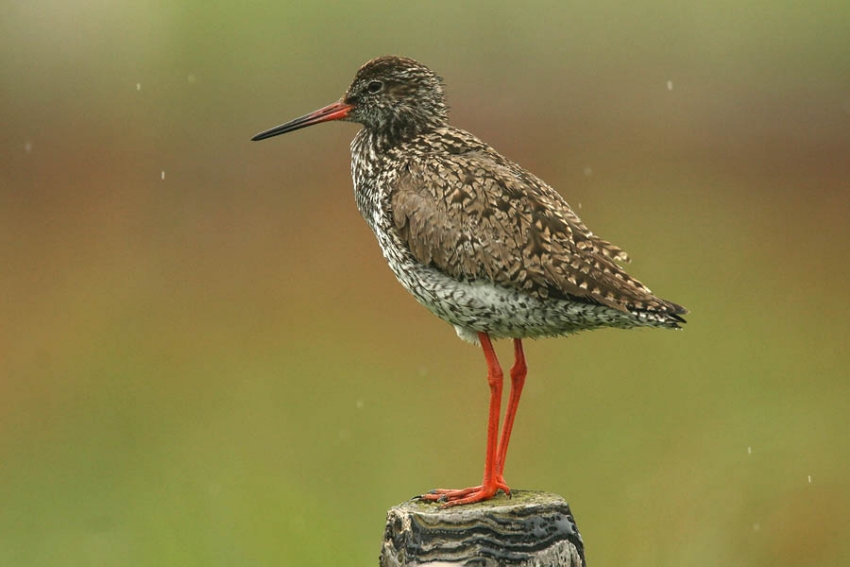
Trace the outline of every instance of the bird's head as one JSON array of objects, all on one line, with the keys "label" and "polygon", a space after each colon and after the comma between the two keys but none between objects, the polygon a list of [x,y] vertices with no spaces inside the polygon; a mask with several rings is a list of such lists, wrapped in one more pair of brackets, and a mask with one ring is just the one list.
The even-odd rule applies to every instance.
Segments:
[{"label": "bird's head", "polygon": [[341,99],[335,103],[257,135],[252,140],[260,140],[323,122],[341,120],[359,123],[378,134],[391,138],[406,138],[447,124],[447,108],[441,79],[426,67],[412,59],[394,56],[385,56],[371,60],[360,68],[351,84]]},{"label": "bird's head", "polygon": [[444,125],[447,121],[447,108],[441,79],[425,66],[412,59],[392,56],[386,56],[372,60],[361,67],[342,99],[344,103],[352,105],[352,110],[346,119],[363,125],[378,132],[400,130],[426,131]]}]

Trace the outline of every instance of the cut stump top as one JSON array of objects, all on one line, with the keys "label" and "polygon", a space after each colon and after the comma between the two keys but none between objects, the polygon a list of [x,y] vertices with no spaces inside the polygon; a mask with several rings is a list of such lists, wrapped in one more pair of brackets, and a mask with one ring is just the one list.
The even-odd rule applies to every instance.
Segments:
[{"label": "cut stump top", "polygon": [[501,496],[485,502],[443,509],[437,504],[414,499],[393,507],[388,512],[380,563],[381,567],[445,566],[510,567],[586,567],[583,542],[568,504],[561,496],[546,492],[513,490],[512,498]]}]

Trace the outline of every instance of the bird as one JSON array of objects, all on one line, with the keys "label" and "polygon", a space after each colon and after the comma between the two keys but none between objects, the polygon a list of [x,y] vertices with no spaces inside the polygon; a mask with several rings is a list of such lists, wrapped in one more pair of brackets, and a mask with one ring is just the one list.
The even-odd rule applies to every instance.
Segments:
[{"label": "bird", "polygon": [[[680,329],[686,308],[657,296],[620,266],[630,260],[625,250],[593,234],[556,190],[470,133],[449,124],[443,79],[413,58],[383,55],[362,65],[339,101],[253,136],[254,142],[329,121],[347,121],[362,125],[351,143],[351,171],[357,208],[373,232],[388,265],[402,286],[427,309],[453,326],[459,338],[482,347],[490,393],[483,483],[464,489],[434,489],[418,497],[449,507],[487,501],[501,492],[512,495],[503,475],[508,447],[527,371],[522,339],[563,336],[589,329],[649,327]],[[492,343],[495,339],[512,339],[515,360],[509,372],[511,388],[500,435],[500,415],[504,375]]]}]

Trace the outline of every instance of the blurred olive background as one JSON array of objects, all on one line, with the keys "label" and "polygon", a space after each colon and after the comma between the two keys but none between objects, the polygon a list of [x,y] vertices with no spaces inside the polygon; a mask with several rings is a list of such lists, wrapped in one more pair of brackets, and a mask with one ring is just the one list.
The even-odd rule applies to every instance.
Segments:
[{"label": "blurred olive background", "polygon": [[[337,100],[361,63],[381,54],[402,54],[422,60],[446,79],[453,123],[472,131],[559,189],[594,231],[632,253],[631,273],[692,311],[685,331],[603,331],[527,344],[530,373],[506,471],[512,487],[560,492],[573,506],[591,565],[846,565],[850,556],[850,403],[847,290],[850,279],[850,4],[839,2],[590,3],[394,2],[76,2],[1,2],[0,257],[0,566],[151,565],[376,565],[386,508],[435,486],[465,486],[480,481],[488,395],[482,354],[412,300],[395,281],[352,201],[348,145],[357,125],[329,124],[263,142],[249,143],[252,134]],[[507,342],[496,345],[506,366],[512,356]]]}]

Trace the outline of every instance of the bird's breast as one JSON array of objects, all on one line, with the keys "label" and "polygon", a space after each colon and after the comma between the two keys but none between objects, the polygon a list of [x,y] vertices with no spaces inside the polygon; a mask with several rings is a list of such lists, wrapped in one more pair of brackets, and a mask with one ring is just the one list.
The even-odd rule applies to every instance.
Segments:
[{"label": "bird's breast", "polygon": [[371,228],[375,231],[375,215],[378,206],[377,199],[377,189],[376,185],[379,170],[376,157],[363,142],[359,133],[352,143],[351,172],[356,204],[359,211]]}]

